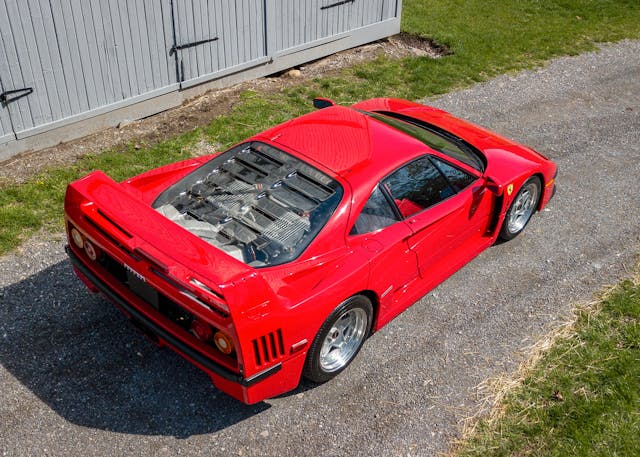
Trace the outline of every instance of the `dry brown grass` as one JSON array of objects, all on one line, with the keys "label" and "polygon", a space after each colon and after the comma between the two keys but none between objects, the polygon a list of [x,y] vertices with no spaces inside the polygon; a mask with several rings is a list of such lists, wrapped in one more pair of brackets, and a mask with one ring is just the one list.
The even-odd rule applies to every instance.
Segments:
[{"label": "dry brown grass", "polygon": [[[595,295],[592,300],[578,303],[573,306],[571,313],[563,322],[557,325],[532,345],[523,348],[521,352],[527,355],[515,371],[510,373],[506,372],[485,380],[476,386],[476,390],[480,399],[480,406],[475,414],[460,420],[461,436],[453,445],[449,456],[457,456],[461,448],[472,439],[479,432],[478,428],[481,421],[487,430],[491,430],[495,433],[502,433],[499,424],[507,410],[507,398],[523,385],[525,381],[547,353],[561,341],[567,343],[576,333],[576,327],[580,319],[584,319],[588,322],[598,317],[602,309],[603,302],[617,289],[618,285],[608,285]],[[628,278],[635,285],[640,285],[640,256],[637,257],[637,268],[627,272]],[[584,345],[584,341],[576,340],[567,345],[563,354],[574,352]],[[595,399],[596,393],[581,386],[572,393]],[[520,409],[520,416],[526,417],[527,408],[534,408],[538,406],[533,403]],[[555,392],[551,400],[562,401],[563,397],[560,392]],[[636,251],[640,252],[640,246],[636,246]],[[550,369],[559,368],[552,365]]]}]

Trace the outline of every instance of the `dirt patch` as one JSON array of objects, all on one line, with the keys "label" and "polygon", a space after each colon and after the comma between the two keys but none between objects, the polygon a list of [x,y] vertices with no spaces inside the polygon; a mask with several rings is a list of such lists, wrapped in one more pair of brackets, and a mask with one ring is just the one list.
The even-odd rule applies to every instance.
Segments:
[{"label": "dirt patch", "polygon": [[[3,162],[0,167],[0,182],[21,182],[46,168],[69,164],[90,153],[95,153],[114,148],[121,148],[128,144],[151,145],[201,126],[205,126],[218,116],[229,112],[233,105],[239,101],[241,92],[249,90],[265,93],[273,93],[283,88],[301,84],[308,79],[336,74],[344,68],[382,56],[393,59],[398,59],[409,56],[436,58],[450,53],[448,49],[430,40],[402,33],[387,39],[337,53],[332,55],[277,74],[242,83],[225,89],[211,91],[201,96],[188,101],[180,106],[140,120],[121,124],[117,127],[106,129],[85,137],[41,150],[22,153]],[[216,147],[203,141],[194,146],[194,154],[213,152]]]}]

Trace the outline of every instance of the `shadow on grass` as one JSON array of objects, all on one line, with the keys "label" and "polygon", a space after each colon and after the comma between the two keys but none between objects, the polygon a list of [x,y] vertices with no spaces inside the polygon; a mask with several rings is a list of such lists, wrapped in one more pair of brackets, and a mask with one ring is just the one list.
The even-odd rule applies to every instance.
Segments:
[{"label": "shadow on grass", "polygon": [[174,436],[180,438],[214,432],[233,425],[270,408],[266,403],[247,406],[215,389],[206,375],[168,349],[160,349],[136,332],[123,315],[109,302],[100,295],[91,295],[75,277],[68,262],[63,261],[0,291],[0,364],[65,420],[81,426],[130,434]]}]

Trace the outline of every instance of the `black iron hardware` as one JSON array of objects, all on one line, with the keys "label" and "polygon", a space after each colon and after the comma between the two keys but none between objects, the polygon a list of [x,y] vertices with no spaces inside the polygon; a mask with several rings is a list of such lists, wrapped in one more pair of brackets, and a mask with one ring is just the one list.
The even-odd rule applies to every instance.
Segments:
[{"label": "black iron hardware", "polygon": [[343,0],[332,4],[326,5],[321,7],[320,10],[323,10],[339,6],[345,4],[349,3],[353,3],[356,1],[354,0]]},{"label": "black iron hardware", "polygon": [[180,50],[204,44],[211,42],[217,41],[219,37],[214,37],[214,38],[197,41],[195,42],[178,45],[174,45],[170,48],[169,53],[170,56],[177,52],[179,50]]},{"label": "black iron hardware", "polygon": [[17,100],[20,98],[30,95],[35,90],[31,87],[24,88],[11,90],[0,93],[0,103],[6,104]]}]

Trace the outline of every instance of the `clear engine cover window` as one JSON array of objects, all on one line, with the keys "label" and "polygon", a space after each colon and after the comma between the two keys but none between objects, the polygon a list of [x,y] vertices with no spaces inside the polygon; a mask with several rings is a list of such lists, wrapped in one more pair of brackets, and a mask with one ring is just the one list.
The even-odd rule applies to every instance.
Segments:
[{"label": "clear engine cover window", "polygon": [[237,146],[211,160],[179,181],[159,195],[152,206],[160,213],[211,244],[243,262],[256,267],[277,265],[288,262],[298,257],[326,223],[335,210],[342,196],[342,188],[335,180],[304,162],[280,150],[260,142],[252,142]]}]

